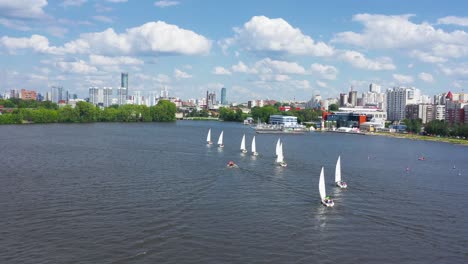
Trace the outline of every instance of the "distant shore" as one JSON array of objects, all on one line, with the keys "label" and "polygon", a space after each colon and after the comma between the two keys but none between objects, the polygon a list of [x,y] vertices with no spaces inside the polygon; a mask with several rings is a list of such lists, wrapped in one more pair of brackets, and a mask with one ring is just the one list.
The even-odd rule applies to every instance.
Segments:
[{"label": "distant shore", "polygon": [[404,138],[414,140],[422,140],[427,141],[442,142],[456,144],[464,145],[468,146],[468,140],[464,139],[451,138],[447,137],[443,137],[427,136],[411,134],[392,133],[380,132],[375,132],[373,133],[365,133],[366,135],[375,136],[385,136],[399,138]]}]

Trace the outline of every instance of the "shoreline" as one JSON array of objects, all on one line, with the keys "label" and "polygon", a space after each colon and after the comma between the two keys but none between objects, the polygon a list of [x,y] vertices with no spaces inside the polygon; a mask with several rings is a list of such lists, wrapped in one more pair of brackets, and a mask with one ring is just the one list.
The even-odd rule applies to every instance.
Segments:
[{"label": "shoreline", "polygon": [[460,139],[443,137],[439,137],[427,136],[411,134],[390,133],[380,132],[375,132],[373,133],[364,133],[364,135],[375,136],[382,136],[398,138],[416,140],[426,141],[439,142],[448,143],[452,144],[468,146],[468,140],[464,139]]}]

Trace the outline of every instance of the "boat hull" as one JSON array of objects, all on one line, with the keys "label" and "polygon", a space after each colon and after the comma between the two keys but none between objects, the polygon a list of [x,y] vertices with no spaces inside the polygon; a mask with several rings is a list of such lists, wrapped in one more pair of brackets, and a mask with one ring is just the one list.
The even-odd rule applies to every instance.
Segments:
[{"label": "boat hull", "polygon": [[333,207],[334,206],[334,202],[332,200],[328,202],[326,202],[323,200],[321,200],[322,205],[328,207]]},{"label": "boat hull", "polygon": [[342,181],[338,182],[336,182],[336,185],[339,187],[343,189],[346,189],[347,187],[347,183]]}]

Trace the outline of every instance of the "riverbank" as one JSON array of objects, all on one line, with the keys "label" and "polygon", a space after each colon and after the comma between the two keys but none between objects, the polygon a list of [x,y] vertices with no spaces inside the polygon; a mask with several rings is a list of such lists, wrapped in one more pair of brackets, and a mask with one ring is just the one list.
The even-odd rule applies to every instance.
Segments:
[{"label": "riverbank", "polygon": [[375,136],[385,136],[399,138],[404,138],[414,140],[420,140],[429,141],[442,142],[456,144],[464,145],[468,146],[468,140],[464,139],[451,138],[445,137],[425,136],[421,135],[409,134],[394,133],[380,132],[375,132],[373,133],[366,133],[366,135]]}]

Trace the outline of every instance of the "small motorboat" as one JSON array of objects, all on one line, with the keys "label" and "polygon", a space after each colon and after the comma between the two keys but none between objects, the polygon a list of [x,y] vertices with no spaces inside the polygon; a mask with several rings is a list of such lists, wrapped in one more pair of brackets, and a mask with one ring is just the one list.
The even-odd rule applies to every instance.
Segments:
[{"label": "small motorboat", "polygon": [[233,161],[229,161],[227,165],[228,168],[234,168],[238,167]]}]

